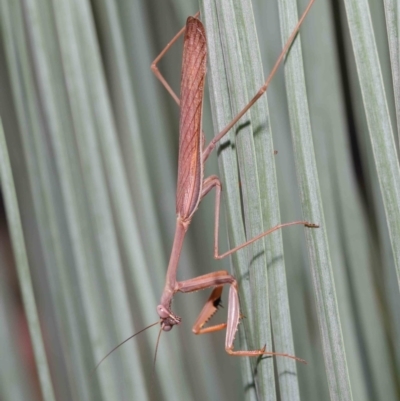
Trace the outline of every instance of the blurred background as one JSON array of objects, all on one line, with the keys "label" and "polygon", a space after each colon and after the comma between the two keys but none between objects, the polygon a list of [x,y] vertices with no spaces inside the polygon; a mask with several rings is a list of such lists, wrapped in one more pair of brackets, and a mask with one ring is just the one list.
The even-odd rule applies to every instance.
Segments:
[{"label": "blurred background", "polygon": [[[279,383],[281,374],[274,358],[256,362],[229,356],[224,349],[225,331],[197,337],[190,330],[209,293],[177,294],[173,306],[183,323],[161,337],[154,369],[153,364],[158,328],[154,327],[139,335],[109,356],[91,377],[93,368],[109,350],[135,332],[157,321],[156,307],[162,292],[175,226],[175,196],[177,171],[179,108],[150,70],[151,62],[200,6],[195,0],[63,0],[0,0],[0,112],[15,185],[25,244],[11,244],[6,208],[0,204],[0,400],[211,400],[302,399],[307,400],[352,399],[345,388],[334,394],[329,358],[323,348],[324,316],[319,314],[322,304],[310,271],[310,263],[318,264],[318,248],[301,227],[282,230],[284,255],[295,355],[307,360],[307,365],[297,364],[293,375],[295,395],[288,396]],[[328,275],[333,273],[334,291],[321,296],[337,302],[341,326],[330,329],[340,349],[343,340],[349,383],[354,400],[400,400],[400,355],[399,236],[400,218],[399,199],[382,197],[382,188],[390,194],[398,192],[399,103],[399,79],[398,6],[395,2],[317,0],[300,31],[306,89],[309,108],[316,167],[315,183],[320,189],[323,227],[315,235],[327,234]],[[287,109],[294,96],[286,92],[284,69],[280,68],[268,90],[269,122],[273,136],[281,222],[315,218],[313,204],[306,206],[298,183],[302,176],[295,161],[298,150],[292,139],[293,121]],[[213,260],[214,193],[205,198],[193,220],[180,259],[179,280],[219,270],[231,270],[231,260]],[[282,48],[280,14],[288,5],[272,0],[255,0],[245,3],[253,7],[264,76],[269,74]],[[36,325],[45,348],[45,360],[35,360],[25,311],[28,302],[21,289],[32,284],[40,324]],[[179,94],[182,46],[180,39],[159,64],[159,70]],[[207,144],[216,133],[212,121],[209,89],[206,82],[203,128]],[[262,391],[256,363],[269,363],[274,387]],[[230,191],[224,191],[220,227],[220,250],[229,250],[224,204]],[[30,276],[17,273],[14,254],[27,251]],[[245,320],[236,349],[249,349],[250,318]],[[218,151],[207,162],[205,176],[218,173]],[[226,296],[216,322],[226,321]],[[307,0],[297,3],[299,15],[306,8]]]}]

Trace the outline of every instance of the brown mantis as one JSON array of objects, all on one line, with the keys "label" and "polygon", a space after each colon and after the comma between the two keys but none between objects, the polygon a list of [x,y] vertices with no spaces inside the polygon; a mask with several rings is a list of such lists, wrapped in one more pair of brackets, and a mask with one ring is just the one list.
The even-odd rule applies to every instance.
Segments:
[{"label": "brown mantis", "polygon": [[[161,320],[161,330],[168,331],[181,322],[181,318],[171,311],[172,298],[176,292],[188,293],[209,288],[214,288],[209,298],[193,326],[193,331],[196,335],[226,329],[225,349],[229,354],[242,356],[279,355],[299,359],[289,355],[266,351],[264,347],[260,349],[247,351],[234,351],[233,346],[234,338],[239,324],[240,314],[237,280],[226,271],[218,271],[184,281],[176,281],[177,268],[184,238],[193,216],[201,200],[215,187],[216,192],[214,242],[214,258],[221,259],[241,249],[263,237],[283,227],[299,224],[312,228],[319,226],[305,221],[298,221],[278,225],[242,244],[220,255],[218,249],[219,215],[220,211],[221,183],[216,175],[204,179],[204,164],[216,145],[263,94],[295,37],[314,0],[311,0],[284,47],[272,71],[263,86],[242,111],[203,149],[204,135],[201,129],[202,107],[207,55],[205,30],[197,16],[188,18],[186,25],[172,40],[152,63],[151,69],[181,108],[178,169],[178,179],[176,201],[177,220],[174,240],[167,272],[165,286],[157,312]],[[185,33],[181,82],[181,99],[176,95],[157,68],[157,64],[182,33]],[[215,314],[219,305],[223,287],[226,283],[230,285],[227,323],[204,327],[205,323]]]},{"label": "brown mantis", "polygon": [[[177,217],[175,234],[163,292],[157,310],[160,320],[128,338],[108,353],[97,366],[113,351],[134,336],[159,323],[162,331],[169,331],[181,322],[181,318],[171,311],[172,299],[177,292],[186,293],[212,288],[214,289],[194,324],[193,331],[196,335],[226,329],[225,349],[230,355],[244,356],[275,355],[288,357],[304,362],[299,358],[288,354],[266,351],[265,347],[254,350],[234,350],[233,344],[241,316],[240,311],[237,280],[226,271],[218,271],[183,281],[177,281],[176,277],[180,255],[185,235],[201,200],[215,187],[216,192],[214,240],[214,258],[221,259],[243,248],[265,236],[284,227],[295,225],[303,225],[310,228],[317,228],[318,225],[304,221],[297,221],[278,225],[242,244],[220,255],[218,249],[219,215],[220,211],[221,183],[217,176],[213,175],[204,180],[204,164],[217,144],[264,93],[296,36],[301,25],[315,0],[310,0],[307,7],[286,43],[271,72],[264,84],[257,93],[236,117],[203,149],[205,139],[201,127],[203,96],[206,68],[206,59],[207,53],[205,29],[198,18],[199,12],[193,17],[189,17],[186,24],[168,44],[151,65],[151,69],[181,108],[176,206]],[[183,33],[184,43],[181,82],[181,98],[179,99],[157,68],[157,64],[164,55]],[[226,283],[230,285],[227,322],[204,328],[205,323],[215,314],[218,308],[223,288]]]}]

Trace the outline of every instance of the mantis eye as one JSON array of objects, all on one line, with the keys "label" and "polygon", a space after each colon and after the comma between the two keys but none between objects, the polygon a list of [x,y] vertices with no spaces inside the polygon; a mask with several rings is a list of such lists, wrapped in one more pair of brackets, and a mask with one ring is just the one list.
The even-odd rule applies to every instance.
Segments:
[{"label": "mantis eye", "polygon": [[165,319],[169,317],[170,316],[170,312],[162,305],[158,305],[157,308],[157,312],[159,316],[161,319]]},{"label": "mantis eye", "polygon": [[173,327],[173,325],[163,325],[162,328],[162,330],[167,332],[170,331]]}]

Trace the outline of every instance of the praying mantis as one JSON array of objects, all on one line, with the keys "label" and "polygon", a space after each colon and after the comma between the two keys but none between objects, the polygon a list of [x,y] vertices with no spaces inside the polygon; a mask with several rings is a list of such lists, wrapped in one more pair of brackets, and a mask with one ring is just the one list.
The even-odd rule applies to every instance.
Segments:
[{"label": "praying mantis", "polygon": [[[212,288],[214,289],[193,326],[193,332],[198,335],[226,329],[225,349],[228,354],[239,356],[277,355],[300,359],[290,355],[266,351],[265,347],[254,350],[234,350],[233,344],[241,316],[238,293],[238,284],[235,278],[226,271],[218,271],[183,281],[177,281],[176,277],[180,255],[186,233],[200,202],[212,189],[216,189],[214,237],[214,259],[222,259],[275,231],[287,226],[300,225],[316,229],[318,225],[304,221],[296,221],[275,226],[244,243],[222,254],[219,253],[218,244],[220,204],[222,186],[217,176],[213,175],[204,179],[204,164],[217,144],[264,93],[295,37],[314,1],[311,0],[284,47],[275,65],[266,81],[257,93],[236,117],[204,147],[205,139],[201,127],[203,96],[206,68],[207,47],[205,30],[197,14],[193,17],[189,17],[185,26],[164,49],[151,65],[151,69],[181,108],[176,209],[177,219],[174,240],[167,272],[165,285],[157,311],[160,318],[161,330],[168,331],[181,322],[181,318],[172,312],[171,307],[173,297],[177,292],[186,293]],[[181,98],[177,96],[158,69],[157,64],[164,55],[182,34],[184,34],[184,43],[181,82]],[[230,285],[227,322],[207,327],[203,326],[217,311],[224,285]]]},{"label": "praying mantis", "polygon": [[[212,288],[212,292],[195,322],[192,331],[196,334],[204,334],[226,329],[225,349],[228,354],[236,356],[251,356],[270,355],[287,357],[302,362],[306,361],[289,354],[267,351],[265,346],[254,350],[234,350],[234,341],[241,316],[237,281],[229,272],[221,270],[183,281],[177,281],[177,270],[184,239],[193,217],[201,201],[212,189],[216,190],[214,229],[214,259],[222,259],[253,243],[265,236],[287,226],[300,225],[310,228],[319,228],[317,224],[304,221],[296,221],[277,225],[224,253],[220,254],[218,244],[220,205],[222,186],[220,180],[215,174],[204,179],[204,164],[218,143],[245,114],[256,101],[263,95],[294,40],[306,16],[315,0],[310,0],[305,10],[287,41],[272,70],[264,84],[250,101],[223,130],[219,133],[204,148],[205,138],[201,124],[207,53],[206,33],[202,22],[198,19],[199,13],[187,19],[186,26],[179,31],[152,63],[151,68],[153,72],[180,107],[180,125],[177,190],[176,195],[176,212],[177,216],[175,234],[166,276],[165,286],[157,310],[160,320],[132,335],[110,351],[97,365],[95,370],[109,354],[133,337],[147,329],[160,323],[162,331],[168,332],[181,323],[181,318],[171,311],[172,298],[177,292],[186,293]],[[184,35],[184,42],[181,81],[181,94],[179,98],[159,71],[157,64],[181,35]],[[207,327],[203,327],[217,311],[221,301],[223,285],[229,285],[227,322]]]}]

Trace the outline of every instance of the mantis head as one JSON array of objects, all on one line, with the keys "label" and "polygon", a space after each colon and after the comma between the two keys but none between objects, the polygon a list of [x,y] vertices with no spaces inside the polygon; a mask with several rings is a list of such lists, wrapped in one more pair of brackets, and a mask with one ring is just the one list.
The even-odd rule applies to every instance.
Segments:
[{"label": "mantis head", "polygon": [[161,327],[163,331],[169,331],[174,327],[172,326],[177,325],[181,323],[181,319],[179,316],[175,315],[163,305],[158,305],[157,308],[157,312],[161,320]]}]

